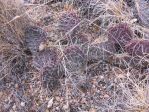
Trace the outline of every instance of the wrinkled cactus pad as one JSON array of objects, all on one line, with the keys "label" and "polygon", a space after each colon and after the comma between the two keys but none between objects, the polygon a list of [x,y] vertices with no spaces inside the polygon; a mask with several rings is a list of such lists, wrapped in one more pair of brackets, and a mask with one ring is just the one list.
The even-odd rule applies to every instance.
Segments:
[{"label": "wrinkled cactus pad", "polygon": [[78,46],[69,46],[65,48],[64,51],[64,57],[66,65],[66,68],[70,71],[76,71],[80,69],[80,68],[84,66],[86,60],[86,56],[85,55],[82,51]]},{"label": "wrinkled cactus pad", "polygon": [[110,66],[107,62],[101,61],[96,62],[98,63],[94,63],[87,67],[86,71],[85,69],[85,74],[89,75],[87,76],[93,76],[91,77],[95,76],[99,76],[100,75],[109,73],[110,69],[111,70]]},{"label": "wrinkled cactus pad", "polygon": [[122,24],[119,24],[113,27],[110,27],[108,31],[108,39],[109,41],[114,43],[115,44],[119,45],[123,51],[125,44],[126,44],[133,38],[133,34],[131,30],[127,24],[123,23],[120,23]]},{"label": "wrinkled cactus pad", "polygon": [[33,59],[33,66],[38,70],[43,70],[43,68],[47,67],[51,68],[56,66],[54,65],[56,65],[58,61],[58,57],[57,50],[56,48],[48,48],[46,49],[42,51],[41,51],[34,56]]},{"label": "wrinkled cactus pad", "polygon": [[106,42],[102,42],[97,44],[93,44],[84,50],[85,54],[86,53],[88,61],[95,60],[95,61],[104,60],[108,60],[109,57],[114,53],[116,53],[116,50],[113,44],[114,43],[111,43],[107,41]]},{"label": "wrinkled cactus pad", "polygon": [[64,34],[71,30],[80,22],[80,18],[78,17],[77,13],[73,12],[67,12],[69,11],[65,12],[61,15],[61,16],[59,20],[58,29],[60,31],[64,33]]},{"label": "wrinkled cactus pad", "polygon": [[136,39],[131,41],[125,46],[126,52],[127,52],[131,55],[136,56],[145,56],[149,57],[149,56],[147,56],[149,53],[149,40],[147,39],[146,39],[142,40],[144,39],[140,40],[142,39],[138,40],[140,39],[136,40]]},{"label": "wrinkled cactus pad", "polygon": [[52,92],[60,88],[61,86],[60,81],[57,79],[53,78],[49,78],[48,75],[42,75],[42,83],[43,87],[47,89]]}]

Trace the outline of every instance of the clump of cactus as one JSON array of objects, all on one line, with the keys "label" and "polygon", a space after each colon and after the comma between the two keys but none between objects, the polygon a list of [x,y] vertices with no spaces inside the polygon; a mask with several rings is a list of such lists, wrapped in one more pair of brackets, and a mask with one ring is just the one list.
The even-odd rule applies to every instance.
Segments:
[{"label": "clump of cactus", "polygon": [[[128,26],[127,24],[122,23],[120,24],[119,24],[114,27],[109,28],[108,33],[108,42],[112,44],[115,48],[116,52],[121,53],[121,56],[117,56],[115,55],[113,59],[113,56],[111,56],[108,61],[113,63],[113,65],[118,66],[122,68],[127,68],[131,66],[132,67],[137,68],[138,66],[134,63],[136,63],[140,64],[139,68],[146,68],[148,64],[146,63],[148,62],[139,57],[143,57],[146,58],[148,57],[149,49],[149,40],[145,39],[133,39],[133,34],[131,30]],[[128,53],[128,55],[122,55],[125,54]]]},{"label": "clump of cactus", "polygon": [[58,49],[54,48],[47,48],[37,53],[36,54],[33,58],[33,63],[32,63],[34,67],[38,70],[41,75],[41,79],[43,87],[46,88],[51,91],[58,89],[60,86],[59,78],[60,79],[61,77],[62,79],[64,75],[63,70],[60,65],[59,58],[59,54]]},{"label": "clump of cactus", "polygon": [[[149,64],[148,60],[149,56],[149,40],[143,38],[148,38],[148,12],[147,8],[148,2],[145,0],[66,0],[27,0],[26,4],[21,3],[21,7],[11,7],[12,0],[7,0],[5,1],[0,0],[0,30],[0,96],[0,107],[1,111],[17,111],[21,112],[27,111],[31,112],[38,111],[50,111],[54,112],[59,111],[87,111],[92,112],[101,111],[118,111],[122,110],[131,111],[148,111],[148,104],[146,96],[149,90],[144,90],[148,87],[148,83]],[[14,1],[21,1],[19,0],[13,0]]]},{"label": "clump of cactus", "polygon": [[[137,68],[146,68],[148,64],[146,63],[148,62],[141,58],[143,57],[146,58],[148,57],[149,49],[149,40],[147,39],[133,39],[133,34],[131,30],[128,26],[128,25],[123,23],[119,24],[114,27],[109,28],[108,35],[108,40],[109,44],[111,42],[115,48],[116,50],[116,52],[121,53],[121,56],[118,56],[118,58],[115,54],[114,59],[112,59],[113,55],[110,60],[114,65],[124,68],[127,68],[131,66],[132,67]],[[125,54],[128,53],[127,55],[122,55],[124,54]],[[137,63],[139,64],[134,64]],[[140,65],[142,66],[137,66]]]}]

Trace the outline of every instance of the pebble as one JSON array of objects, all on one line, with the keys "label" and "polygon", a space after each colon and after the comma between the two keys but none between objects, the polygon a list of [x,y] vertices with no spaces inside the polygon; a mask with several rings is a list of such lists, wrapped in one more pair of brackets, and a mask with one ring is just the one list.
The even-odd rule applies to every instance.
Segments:
[{"label": "pebble", "polygon": [[52,107],[54,98],[53,98],[51,99],[50,99],[48,103],[47,108],[51,108]]},{"label": "pebble", "polygon": [[25,106],[25,102],[21,102],[20,106],[21,105],[23,108]]},{"label": "pebble", "polygon": [[63,106],[64,111],[65,110],[68,110],[69,109],[69,105],[67,104]]},{"label": "pebble", "polygon": [[97,112],[97,110],[93,108],[92,108],[88,111],[91,112]]}]

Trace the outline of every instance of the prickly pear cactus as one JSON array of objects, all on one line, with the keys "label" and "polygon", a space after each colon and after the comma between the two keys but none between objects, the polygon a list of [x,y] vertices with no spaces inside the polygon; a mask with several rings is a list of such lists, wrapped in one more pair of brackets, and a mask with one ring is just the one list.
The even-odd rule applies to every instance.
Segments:
[{"label": "prickly pear cactus", "polygon": [[80,21],[80,19],[77,13],[72,11],[67,11],[63,13],[62,14],[59,19],[58,26],[58,30],[63,33],[65,34],[69,32],[69,31],[72,32],[74,28]]}]

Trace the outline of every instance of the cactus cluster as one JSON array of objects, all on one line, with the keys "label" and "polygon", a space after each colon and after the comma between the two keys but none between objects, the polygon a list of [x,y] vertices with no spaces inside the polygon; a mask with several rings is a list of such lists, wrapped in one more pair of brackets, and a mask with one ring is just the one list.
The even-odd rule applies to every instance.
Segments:
[{"label": "cactus cluster", "polygon": [[[82,65],[80,66],[78,63],[84,64],[85,66],[84,62],[85,62],[88,66],[88,63],[97,63],[101,60],[103,60],[110,63],[113,62],[112,65],[116,65],[120,66],[124,64],[124,65],[126,68],[125,63],[133,63],[132,60],[135,61],[131,58],[133,58],[134,52],[137,52],[134,54],[144,56],[144,53],[148,53],[148,41],[144,42],[140,41],[138,45],[137,44],[135,39],[134,38],[133,31],[132,31],[127,23],[119,23],[114,26],[109,28],[107,36],[108,40],[104,42],[100,42],[96,44],[91,44],[91,41],[88,40],[87,36],[81,35],[84,33],[81,33],[71,32],[71,35],[68,35],[62,39],[66,44],[68,47],[64,50],[66,66],[69,70],[75,71],[79,69]],[[77,16],[79,17],[76,13],[75,16],[73,11],[73,17],[71,12],[65,12],[64,15],[62,15],[60,19],[60,23],[61,25],[59,27],[61,30],[62,31],[66,33],[77,24],[74,23],[79,22]],[[127,53],[130,55],[126,58],[119,57],[117,58],[111,58],[116,54],[124,54],[122,53]],[[85,44],[86,42],[86,45],[82,47],[78,48],[75,46],[74,48],[74,45],[78,45]],[[72,18],[66,19],[64,18],[70,17]],[[86,56],[86,60],[85,61],[81,60],[84,59],[85,59]],[[117,63],[118,64],[113,64],[113,63]],[[68,22],[69,24],[69,25],[67,24]],[[61,27],[62,25],[63,27],[63,28]],[[143,51],[141,50],[142,48],[143,50]],[[115,61],[112,60],[114,59]],[[128,64],[127,67],[129,66]],[[67,29],[66,27],[67,25]],[[81,53],[80,51],[81,49]]]},{"label": "cactus cluster", "polygon": [[[144,109],[148,107],[144,94],[148,80],[149,66],[149,40],[142,37],[148,38],[148,2],[145,0],[83,0],[24,0],[26,4],[19,7],[18,6],[13,8],[4,6],[7,4],[0,0],[0,38],[0,109],[2,111],[30,112],[39,111],[44,112],[49,111],[53,112],[78,111],[82,112],[87,111],[91,112],[98,111],[116,111],[123,110],[130,111],[145,111],[136,108]],[[143,98],[140,102],[140,92]],[[135,110],[130,107],[135,104]],[[137,104],[133,102],[137,100]],[[22,8],[21,12],[17,9],[21,9]]]},{"label": "cactus cluster", "polygon": [[[48,90],[52,91],[59,88],[60,84],[59,80],[62,76],[62,73],[59,66],[59,52],[57,48],[53,47],[46,47],[48,39],[46,33],[41,28],[34,26],[30,26],[25,29],[25,42],[27,49],[29,49],[32,54],[32,63],[31,63],[34,68],[41,74],[41,80],[43,87],[48,89]],[[45,46],[42,46],[43,45]]]},{"label": "cactus cluster", "polygon": [[[117,50],[120,55],[121,54],[123,55],[119,57],[117,57],[114,59],[112,60],[116,61],[112,63],[114,63],[119,66],[119,65],[125,67],[123,66],[127,67],[131,67],[128,65],[132,65],[135,66],[137,65],[135,64],[140,62],[140,65],[144,67],[144,66],[148,66],[147,62],[145,60],[145,65],[144,62],[143,58],[145,59],[149,57],[148,55],[149,51],[149,40],[147,39],[135,39],[133,38],[133,34],[131,30],[128,26],[127,24],[121,23],[123,24],[119,24],[114,27],[109,28],[108,33],[108,39],[109,43],[113,43],[114,48],[115,46],[116,52]],[[125,53],[129,54],[126,57]],[[119,49],[121,52],[118,51]]]}]

